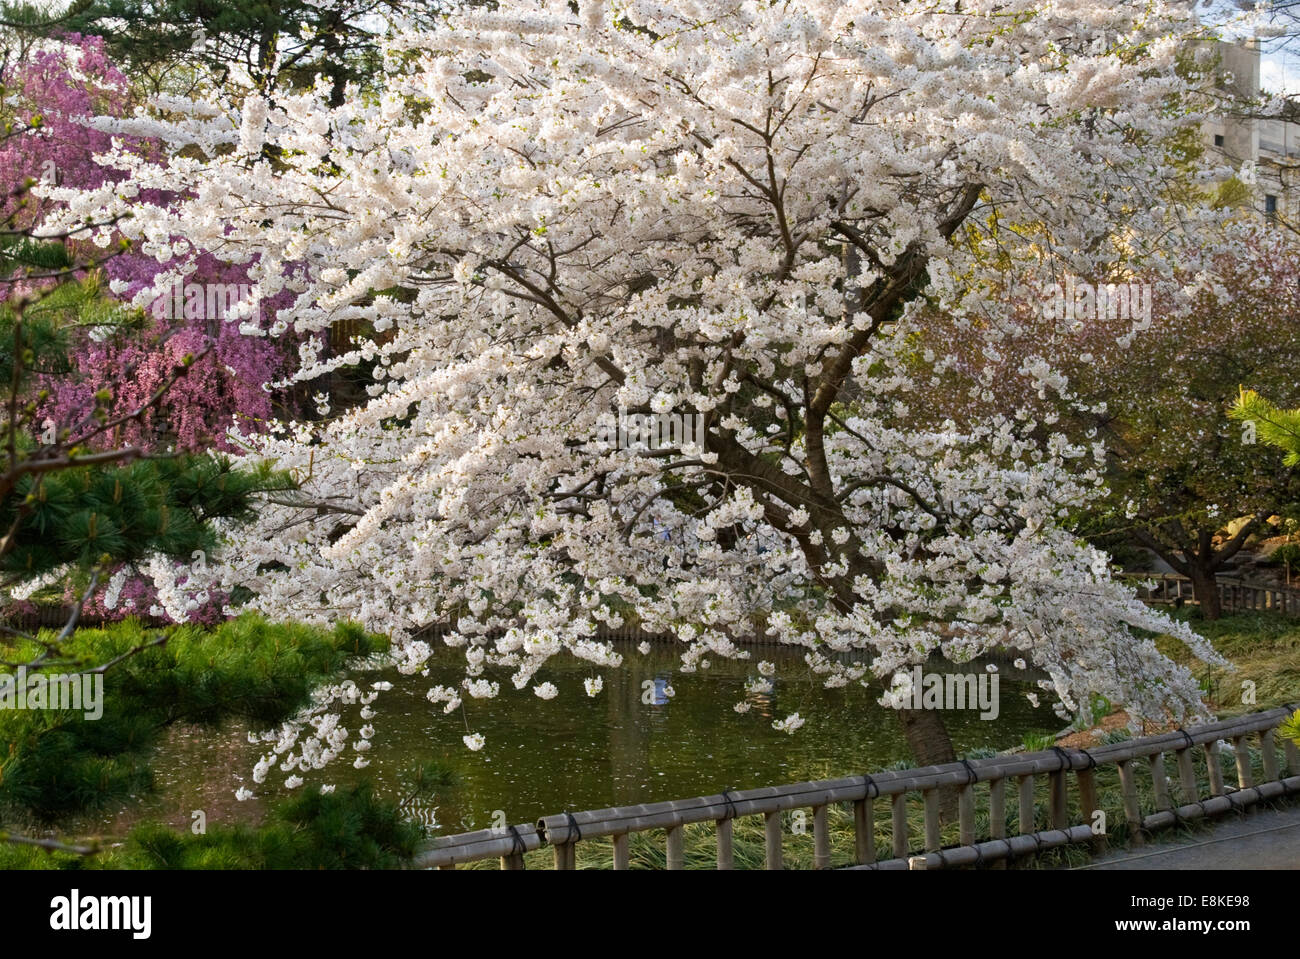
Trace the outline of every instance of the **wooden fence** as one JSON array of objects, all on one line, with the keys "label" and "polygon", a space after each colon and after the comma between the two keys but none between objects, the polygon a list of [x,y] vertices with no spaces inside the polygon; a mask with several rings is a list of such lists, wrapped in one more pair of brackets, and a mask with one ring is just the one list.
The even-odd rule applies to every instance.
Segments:
[{"label": "wooden fence", "polygon": [[[525,853],[551,845],[555,869],[574,869],[578,842],[611,841],[614,869],[628,869],[630,834],[664,830],[668,870],[685,868],[684,826],[712,821],[716,834],[716,865],[719,870],[733,869],[732,822],[740,816],[763,816],[766,869],[783,869],[783,813],[798,809],[812,810],[815,868],[831,867],[831,846],[827,812],[832,803],[850,804],[854,818],[854,869],[925,869],[992,863],[1069,844],[1101,842],[1092,827],[1092,811],[1098,809],[1096,769],[1112,764],[1118,769],[1125,817],[1136,843],[1143,843],[1143,832],[1243,808],[1300,790],[1300,752],[1292,741],[1283,740],[1285,766],[1280,766],[1274,731],[1295,707],[1286,707],[1086,750],[1055,747],[1048,751],[970,760],[930,767],[724,793],[692,799],[546,816],[535,823],[437,838],[416,858],[417,867],[448,869],[473,861],[499,858],[501,869],[523,869]],[[940,789],[956,789],[960,843],[941,849]],[[876,801],[887,805],[892,858],[876,861]],[[1157,812],[1141,815],[1136,771],[1142,767],[1150,776]],[[908,830],[907,799],[919,792],[924,808],[923,836],[913,837]],[[1230,741],[1236,758],[1237,787],[1224,785],[1219,742]],[[1035,777],[1046,777],[1050,799],[1046,823],[1035,821]],[[1205,754],[1208,797],[1204,798],[1192,762],[1196,749]],[[1019,835],[1006,836],[1008,798],[1017,803]],[[988,836],[977,835],[977,804],[988,808]],[[1069,776],[1077,789],[1079,818],[1070,817]],[[1176,759],[1177,782],[1171,785],[1164,764],[1168,753]],[[1258,781],[1248,746],[1253,739],[1259,743]]]},{"label": "wooden fence", "polygon": [[[1300,617],[1300,589],[1270,585],[1252,584],[1239,579],[1221,577],[1216,581],[1223,612],[1235,612],[1257,610],[1270,610]],[[1124,574],[1123,579],[1130,582],[1154,582],[1154,589],[1139,590],[1139,594],[1145,601],[1155,604],[1181,605],[1199,603],[1189,578],[1178,574]]]}]

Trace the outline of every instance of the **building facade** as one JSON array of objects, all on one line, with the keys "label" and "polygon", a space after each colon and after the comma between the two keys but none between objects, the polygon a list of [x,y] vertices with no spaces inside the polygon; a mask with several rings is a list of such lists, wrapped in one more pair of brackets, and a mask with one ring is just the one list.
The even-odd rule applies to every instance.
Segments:
[{"label": "building facade", "polygon": [[[1255,168],[1254,206],[1263,215],[1300,228],[1300,123],[1288,120],[1226,116],[1203,126],[1206,145],[1226,163],[1238,169],[1248,162]],[[1244,98],[1255,98],[1261,89],[1260,52],[1258,41],[1252,40],[1240,44],[1219,44],[1225,92]]]}]

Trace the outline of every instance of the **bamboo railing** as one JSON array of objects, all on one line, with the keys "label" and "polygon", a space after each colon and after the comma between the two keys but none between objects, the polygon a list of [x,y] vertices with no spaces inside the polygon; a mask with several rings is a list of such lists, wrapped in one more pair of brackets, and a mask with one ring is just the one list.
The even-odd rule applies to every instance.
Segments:
[{"label": "bamboo railing", "polygon": [[[1226,612],[1265,610],[1277,611],[1287,615],[1300,616],[1300,589],[1270,585],[1254,584],[1238,579],[1220,577],[1216,582],[1222,608]],[[1198,604],[1190,579],[1179,574],[1152,574],[1124,574],[1122,578],[1132,582],[1154,582],[1154,589],[1139,591],[1146,602],[1164,605]]]},{"label": "bamboo railing", "polygon": [[[1292,741],[1282,741],[1285,764],[1280,766],[1274,732],[1295,707],[1285,707],[1086,750],[1063,748],[830,780],[735,791],[692,799],[545,816],[533,824],[435,838],[416,860],[416,867],[448,869],[473,861],[499,858],[501,869],[523,869],[524,853],[550,845],[555,869],[575,869],[578,842],[611,841],[614,869],[628,869],[630,834],[665,830],[667,869],[683,869],[685,862],[684,826],[712,822],[716,833],[716,869],[733,869],[732,823],[741,816],[763,816],[766,869],[783,869],[782,813],[798,809],[812,810],[815,868],[831,867],[831,846],[827,812],[832,803],[852,805],[854,832],[854,868],[904,870],[994,863],[1068,844],[1105,842],[1093,829],[1093,811],[1098,809],[1096,770],[1104,766],[1117,766],[1123,798],[1124,816],[1136,844],[1144,843],[1144,833],[1182,821],[1211,817],[1300,791],[1300,752]],[[960,840],[956,846],[941,848],[940,790],[956,789]],[[877,802],[886,806],[892,858],[876,861]],[[1225,784],[1219,757],[1221,741],[1230,741],[1236,756],[1237,786]],[[908,796],[919,792],[924,808],[923,835],[910,835],[907,811]],[[1137,770],[1150,775],[1157,811],[1144,816],[1140,811]],[[1047,779],[1049,798],[1046,822],[1039,824],[1035,814],[1035,783],[1041,777]],[[1194,751],[1205,754],[1209,796],[1203,799],[1193,763]],[[1018,835],[1006,836],[1008,800],[1016,802]],[[1259,741],[1261,773],[1257,782],[1248,749],[1250,739]],[[988,836],[977,835],[977,805],[988,808]],[[1079,817],[1071,819],[1069,797],[1070,776],[1077,791]],[[1177,783],[1168,780],[1164,758],[1171,753],[1177,763]]]}]

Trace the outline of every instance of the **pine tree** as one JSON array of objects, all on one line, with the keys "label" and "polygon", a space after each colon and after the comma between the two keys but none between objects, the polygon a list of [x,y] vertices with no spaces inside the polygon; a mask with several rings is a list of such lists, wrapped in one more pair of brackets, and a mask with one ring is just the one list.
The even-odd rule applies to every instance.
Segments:
[{"label": "pine tree", "polygon": [[83,0],[62,18],[58,29],[103,37],[114,60],[131,65],[132,73],[164,77],[169,70],[209,77],[226,86],[236,76],[246,77],[257,91],[265,93],[280,83],[309,88],[318,75],[327,78],[333,103],[341,104],[348,83],[363,83],[379,68],[377,33],[385,17],[398,13],[409,20],[430,18],[438,7],[398,0],[239,0],[218,4],[194,0]]},{"label": "pine tree", "polygon": [[1243,390],[1229,413],[1230,418],[1244,423],[1244,429],[1252,431],[1255,439],[1286,452],[1284,464],[1289,467],[1300,466],[1300,409],[1284,410],[1277,407],[1252,390]]},{"label": "pine tree", "polygon": [[[1283,462],[1288,467],[1300,466],[1300,408],[1289,410],[1280,409],[1254,391],[1242,389],[1238,399],[1229,411],[1229,417],[1243,423],[1243,428],[1251,431],[1254,439],[1284,451],[1286,455]],[[1300,709],[1280,726],[1280,734],[1300,745]]]}]

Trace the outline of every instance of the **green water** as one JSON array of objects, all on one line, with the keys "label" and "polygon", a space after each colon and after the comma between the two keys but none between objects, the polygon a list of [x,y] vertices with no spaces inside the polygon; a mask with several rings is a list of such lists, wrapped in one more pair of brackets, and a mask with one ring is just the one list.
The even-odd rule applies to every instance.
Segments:
[{"label": "green water", "polygon": [[[381,793],[398,801],[407,795],[402,777],[413,765],[433,760],[450,770],[456,780],[423,805],[423,817],[436,816],[438,834],[489,827],[499,809],[509,823],[526,823],[546,814],[708,795],[727,787],[740,789],[870,772],[910,758],[894,712],[875,703],[880,692],[855,685],[826,690],[792,650],[757,648],[750,662],[714,660],[710,669],[685,674],[670,646],[656,646],[645,656],[628,644],[622,669],[600,669],[605,688],[594,698],[586,696],[582,679],[598,674],[590,665],[569,659],[547,667],[533,682],[553,681],[560,694],[549,702],[513,688],[506,676],[488,674],[503,686],[496,700],[466,700],[463,709],[448,715],[424,697],[430,686],[459,684],[462,662],[449,656],[426,677],[402,675],[393,669],[354,672],[351,677],[363,688],[380,679],[394,683],[373,705],[375,734],[364,773],[352,769],[353,750],[323,770],[300,773],[307,783],[348,783],[369,775]],[[217,735],[178,728],[154,761],[158,790],[94,825],[113,835],[140,819],[157,819],[187,826],[195,809],[203,810],[208,822],[257,820],[265,799],[287,794],[282,784],[289,774],[274,768],[262,785],[252,783],[252,769],[264,744],[248,744],[246,727],[231,726]],[[976,709],[943,714],[959,754],[978,747],[1007,748],[1019,744],[1026,733],[1055,732],[1062,724],[1047,707],[1032,708],[1023,694],[1032,690],[1028,675],[1004,666],[1000,673],[1000,711],[997,720],[981,720]],[[771,695],[747,694],[743,686],[761,658],[779,664]],[[807,723],[793,735],[773,730],[770,723],[797,711]],[[468,751],[461,738],[470,731],[483,734],[488,744],[479,752]],[[345,707],[342,720],[356,740],[360,706]],[[240,803],[232,795],[241,784],[260,798]],[[738,715],[732,706],[749,698],[750,712]],[[663,696],[664,684],[670,683],[675,695]]]}]

